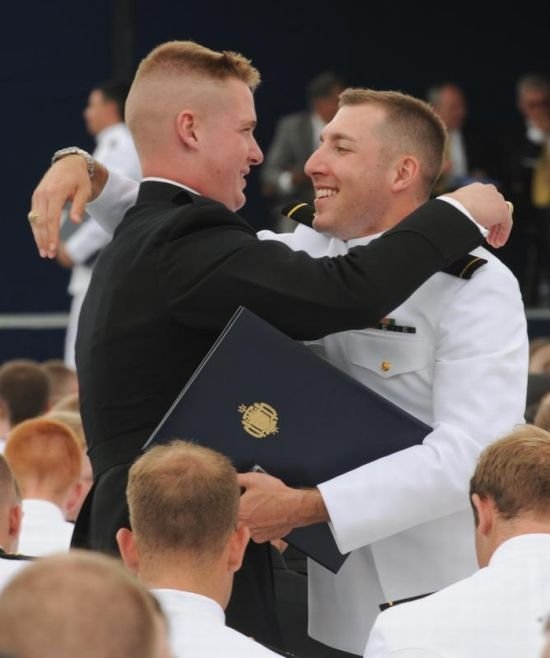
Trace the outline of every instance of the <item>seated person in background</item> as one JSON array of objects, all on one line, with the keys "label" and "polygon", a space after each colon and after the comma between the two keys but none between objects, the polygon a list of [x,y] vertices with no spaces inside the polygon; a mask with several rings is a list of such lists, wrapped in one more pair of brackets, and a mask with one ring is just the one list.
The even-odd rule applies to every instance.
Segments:
[{"label": "seated person in background", "polygon": [[41,366],[48,376],[50,387],[49,406],[50,408],[60,400],[67,396],[78,392],[78,383],[76,371],[66,365],[62,360],[56,359],[50,359],[42,363]]},{"label": "seated person in background", "polygon": [[75,551],[69,554],[52,556],[36,561],[23,570],[9,583],[0,597],[0,653],[20,658],[171,658],[166,641],[166,625],[157,604],[147,591],[116,560],[100,555]]},{"label": "seated person in background", "polygon": [[15,476],[20,487],[23,499],[23,520],[19,547],[22,552],[29,555],[38,556],[69,549],[74,525],[65,520],[80,499],[82,462],[82,449],[73,431],[66,424],[43,418],[39,418],[26,421],[18,425],[8,436],[5,451],[6,459]]},{"label": "seated person in background", "polygon": [[304,164],[319,145],[321,132],[324,126],[332,120],[338,108],[338,98],[345,86],[342,80],[332,72],[323,72],[309,82],[307,89],[309,109],[283,116],[277,124],[273,140],[266,154],[265,161],[260,170],[263,194],[270,200],[273,206],[273,215],[281,229],[294,227],[296,223],[280,216],[280,208],[295,198],[312,204],[314,199],[314,190],[310,179],[304,172]]},{"label": "seated person in background", "polygon": [[205,447],[182,441],[175,441],[168,445],[153,447],[136,461],[130,470],[127,493],[132,531],[122,527],[117,534],[118,545],[125,564],[150,588],[158,599],[169,621],[172,649],[176,658],[195,657],[267,658],[275,654],[250,638],[226,626],[223,611],[229,601],[235,572],[240,568],[249,536],[247,528],[237,525],[240,491],[235,470],[226,457]]},{"label": "seated person in background", "polygon": [[26,564],[24,556],[17,554],[22,515],[21,500],[15,479],[4,457],[0,454],[0,592],[5,584],[20,568]]},{"label": "seated person in background", "polygon": [[486,448],[479,460],[470,484],[471,501],[474,511],[476,552],[481,569],[472,576],[421,600],[392,607],[380,614],[373,628],[364,654],[366,658],[411,657],[429,656],[433,658],[539,658],[542,640],[542,620],[550,609],[550,487],[550,433],[527,424]]},{"label": "seated person in background", "polygon": [[448,137],[441,174],[434,190],[434,196],[451,191],[462,185],[475,181],[495,183],[494,176],[495,164],[491,164],[495,158],[494,148],[486,137],[474,132],[466,122],[468,114],[468,109],[465,97],[461,88],[455,84],[448,82],[442,84],[434,85],[428,91],[428,100],[447,128]]},{"label": "seated person in background", "polygon": [[49,380],[47,375],[36,361],[22,359],[5,362],[0,368],[0,452],[3,452],[6,437],[12,427],[25,420],[36,417],[46,412],[48,408],[49,392]]},{"label": "seated person in background", "polygon": [[82,505],[93,483],[93,475],[91,463],[87,453],[87,447],[81,417],[79,413],[73,411],[51,410],[44,418],[64,423],[69,426],[71,430],[75,433],[82,451],[82,468],[80,480],[81,484],[81,488],[79,500],[71,511],[67,514],[67,520],[71,521],[75,521]]}]

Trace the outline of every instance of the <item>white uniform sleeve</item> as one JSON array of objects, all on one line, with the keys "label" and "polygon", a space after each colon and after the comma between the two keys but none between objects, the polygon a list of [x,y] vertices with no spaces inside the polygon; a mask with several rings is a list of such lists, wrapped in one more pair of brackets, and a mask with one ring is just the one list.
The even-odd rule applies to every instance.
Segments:
[{"label": "white uniform sleeve", "polygon": [[108,244],[111,238],[109,234],[90,217],[72,234],[65,244],[65,248],[73,262],[78,265],[82,264],[91,256]]},{"label": "white uniform sleeve", "polygon": [[104,230],[111,235],[119,224],[127,210],[135,204],[137,198],[139,183],[131,179],[110,171],[107,182],[102,192],[96,199],[88,204],[86,208],[89,213]]},{"label": "white uniform sleeve", "polygon": [[433,430],[420,446],[415,446],[372,462],[324,483],[319,486],[331,519],[331,526],[341,552],[348,552],[421,524],[466,508],[468,504],[468,484],[480,452],[485,446],[523,421],[527,373],[527,338],[525,314],[517,282],[508,270],[486,266],[482,268],[453,295],[441,315],[436,342],[433,382]]},{"label": "white uniform sleeve", "polygon": [[437,197],[438,199],[446,202],[450,204],[467,216],[470,220],[474,222],[484,237],[487,237],[489,233],[488,229],[479,224],[467,209],[459,202],[455,199],[446,195],[442,195]]}]

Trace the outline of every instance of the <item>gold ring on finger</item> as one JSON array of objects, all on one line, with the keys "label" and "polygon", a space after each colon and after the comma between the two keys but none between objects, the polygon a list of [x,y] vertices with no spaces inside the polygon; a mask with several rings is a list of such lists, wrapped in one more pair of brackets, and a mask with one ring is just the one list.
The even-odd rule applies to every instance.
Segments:
[{"label": "gold ring on finger", "polygon": [[38,214],[36,211],[32,210],[28,213],[27,218],[28,220],[31,225],[34,225],[35,223],[38,219]]}]

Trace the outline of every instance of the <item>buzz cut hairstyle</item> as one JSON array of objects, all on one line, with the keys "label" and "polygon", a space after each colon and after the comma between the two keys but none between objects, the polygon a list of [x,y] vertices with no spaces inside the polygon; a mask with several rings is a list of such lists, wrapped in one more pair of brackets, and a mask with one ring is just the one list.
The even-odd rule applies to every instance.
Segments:
[{"label": "buzz cut hairstyle", "polygon": [[19,424],[9,433],[4,452],[6,459],[25,496],[25,483],[28,478],[37,478],[56,495],[64,494],[81,477],[83,458],[83,452],[81,444],[72,429],[64,423],[42,417],[25,421]]},{"label": "buzz cut hairstyle", "polygon": [[220,52],[208,48],[192,41],[171,41],[162,44],[152,50],[141,62],[135,75],[134,84],[144,77],[151,75],[158,76],[164,72],[171,75],[192,74],[216,80],[222,80],[233,78],[241,80],[254,92],[261,80],[259,71],[252,65],[251,61],[239,53],[225,50]]},{"label": "buzz cut hairstyle", "polygon": [[[525,512],[544,519],[550,518],[550,433],[541,428],[530,425],[524,425],[487,447],[481,454],[470,482],[470,499],[473,494],[477,494],[481,499],[491,498],[503,519],[510,520]],[[478,518],[474,508],[475,521],[477,526]]]},{"label": "buzz cut hairstyle", "polygon": [[129,474],[127,494],[131,526],[140,548],[153,555],[163,552],[185,552],[198,560],[219,554],[223,549],[232,531],[236,528],[240,495],[236,471],[228,458],[213,450],[188,441],[176,440],[168,444],[151,448],[132,465]]},{"label": "buzz cut hairstyle", "polygon": [[339,99],[339,107],[362,105],[372,105],[382,108],[385,113],[385,117],[378,127],[377,133],[390,154],[408,152],[419,159],[425,195],[427,199],[440,175],[443,162],[443,156],[447,140],[447,130],[442,120],[428,103],[410,95],[397,91],[382,91],[360,88],[348,88],[341,93]]}]

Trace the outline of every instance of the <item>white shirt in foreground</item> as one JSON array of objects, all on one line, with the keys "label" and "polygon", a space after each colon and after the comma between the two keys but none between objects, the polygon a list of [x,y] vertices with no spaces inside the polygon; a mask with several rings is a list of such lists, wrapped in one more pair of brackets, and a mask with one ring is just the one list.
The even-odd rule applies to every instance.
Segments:
[{"label": "white shirt in foreground", "polygon": [[21,532],[19,540],[19,553],[30,556],[42,556],[58,552],[69,551],[74,525],[65,520],[61,511],[56,505],[45,500],[31,499],[24,499],[22,503],[23,515]]},{"label": "white shirt in foreground", "polygon": [[489,566],[480,570],[472,576],[421,600],[396,606],[380,614],[372,631],[364,656],[368,658],[429,658],[541,658],[544,622],[550,610],[550,534],[528,534],[512,538],[501,545],[492,556]]},{"label": "white shirt in foreground", "polygon": [[210,598],[193,593],[170,589],[152,589],[153,593],[160,603],[169,623],[170,644],[175,658],[274,658],[278,655],[259,644],[252,639],[225,625],[225,614],[220,605]]}]

